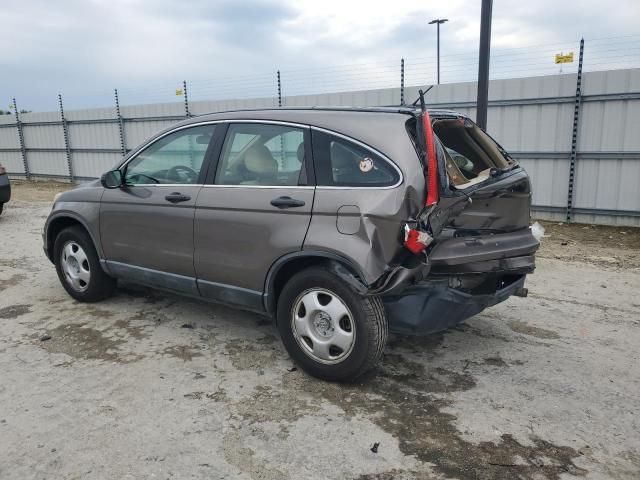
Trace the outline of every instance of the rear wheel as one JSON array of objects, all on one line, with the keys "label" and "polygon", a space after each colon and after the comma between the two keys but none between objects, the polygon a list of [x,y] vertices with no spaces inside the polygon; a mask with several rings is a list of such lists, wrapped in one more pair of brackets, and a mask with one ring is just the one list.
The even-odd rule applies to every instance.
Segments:
[{"label": "rear wheel", "polygon": [[278,300],[277,319],[282,340],[291,357],[308,373],[319,378],[334,381],[352,381],[370,369],[379,361],[386,341],[388,329],[381,298],[360,296],[330,271],[321,267],[313,267],[304,270],[293,276],[285,286]]},{"label": "rear wheel", "polygon": [[96,250],[91,239],[85,230],[77,225],[62,230],[56,238],[54,245],[54,258],[57,274],[65,290],[76,300],[84,302],[95,302],[105,299],[112,295],[115,287],[116,281],[102,270]]}]

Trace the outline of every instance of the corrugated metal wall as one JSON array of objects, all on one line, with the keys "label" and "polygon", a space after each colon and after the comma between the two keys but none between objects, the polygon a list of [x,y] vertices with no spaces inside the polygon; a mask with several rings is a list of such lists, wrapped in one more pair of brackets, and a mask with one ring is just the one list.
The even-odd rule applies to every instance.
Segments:
[{"label": "corrugated metal wall", "polygon": [[[583,75],[582,99],[579,120],[573,218],[577,221],[640,226],[640,69],[589,72]],[[530,173],[534,187],[533,201],[538,217],[564,220],[566,215],[576,82],[576,74],[559,75],[490,81],[488,130]],[[115,107],[65,112],[73,175],[79,179],[97,177],[121,158],[122,148],[119,122]],[[29,172],[37,176],[65,177],[70,174],[60,112],[26,113],[20,116]],[[166,128],[185,116],[185,102],[127,106],[121,108],[125,149],[132,149],[156,132]],[[283,106],[365,106],[396,105],[400,104],[400,88],[283,97]],[[430,107],[454,109],[475,118],[476,83],[471,82],[435,86],[426,97]],[[13,116],[0,116],[0,161],[13,175],[25,174],[19,136]],[[189,102],[189,113],[194,114],[237,109],[278,107],[278,98],[251,99]],[[418,87],[406,87],[405,99],[409,104],[418,97]]]}]

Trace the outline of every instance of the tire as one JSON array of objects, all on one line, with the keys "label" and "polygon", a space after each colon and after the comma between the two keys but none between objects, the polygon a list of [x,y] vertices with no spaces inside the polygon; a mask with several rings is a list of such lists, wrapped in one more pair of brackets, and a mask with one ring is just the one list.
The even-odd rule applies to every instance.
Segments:
[{"label": "tire", "polygon": [[356,293],[338,277],[324,267],[312,267],[301,271],[293,276],[284,287],[279,297],[277,307],[277,322],[283,344],[294,361],[311,376],[330,381],[352,381],[371,369],[381,358],[388,334],[388,328],[383,304],[378,296],[365,297]]},{"label": "tire", "polygon": [[2,214],[4,206],[4,203],[0,203],[0,215]]},{"label": "tire", "polygon": [[111,296],[115,290],[116,280],[109,276],[102,270],[96,250],[89,235],[82,227],[72,226],[61,231],[55,239],[54,248],[54,261],[59,280],[69,295],[80,302],[98,302]]}]

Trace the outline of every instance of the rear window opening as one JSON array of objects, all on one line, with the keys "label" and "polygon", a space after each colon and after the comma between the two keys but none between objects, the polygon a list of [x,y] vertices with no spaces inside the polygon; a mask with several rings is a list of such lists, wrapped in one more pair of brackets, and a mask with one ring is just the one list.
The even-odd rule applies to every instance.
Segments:
[{"label": "rear window opening", "polygon": [[438,119],[433,122],[433,129],[443,148],[445,159],[445,167],[452,184],[456,188],[462,189],[481,182],[489,178],[492,169],[503,170],[509,169],[516,163],[491,137],[471,121],[467,119],[456,118],[454,119]]}]

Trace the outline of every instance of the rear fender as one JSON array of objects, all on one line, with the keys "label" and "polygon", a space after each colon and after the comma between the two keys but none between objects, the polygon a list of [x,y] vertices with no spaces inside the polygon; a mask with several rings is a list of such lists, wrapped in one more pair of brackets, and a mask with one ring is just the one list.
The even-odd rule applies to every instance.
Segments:
[{"label": "rear fender", "polygon": [[270,268],[266,278],[263,299],[265,310],[271,314],[275,314],[279,294],[285,280],[281,275],[287,273],[287,269],[293,267],[293,273],[300,269],[315,265],[324,265],[356,292],[365,295],[370,287],[365,283],[363,274],[353,261],[347,258],[331,252],[319,251],[299,251],[284,256],[278,259]]}]

